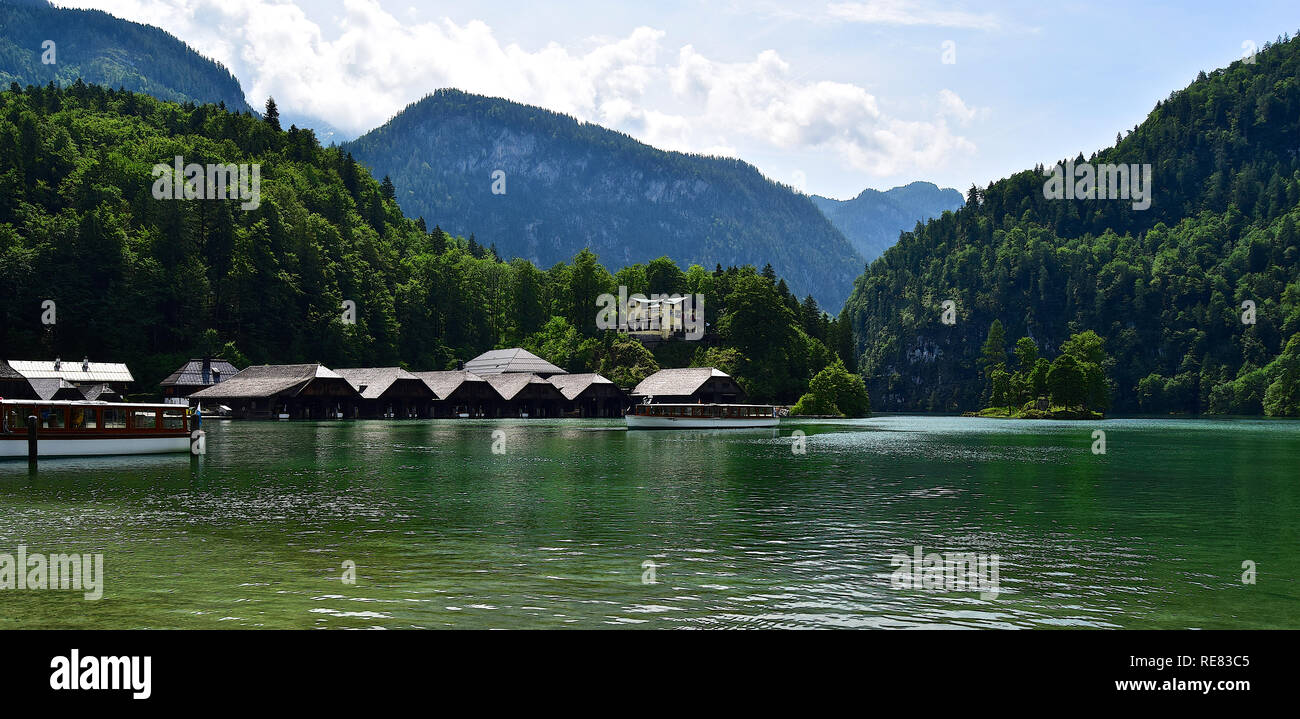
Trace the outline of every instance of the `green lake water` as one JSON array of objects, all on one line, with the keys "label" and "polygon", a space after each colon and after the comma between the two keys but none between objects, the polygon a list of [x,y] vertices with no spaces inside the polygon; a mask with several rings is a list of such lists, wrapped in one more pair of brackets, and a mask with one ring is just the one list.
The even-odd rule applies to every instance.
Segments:
[{"label": "green lake water", "polygon": [[[836,422],[784,422],[779,430],[627,432],[619,421],[206,422],[208,455],[46,460],[32,473],[24,461],[0,463],[0,553],[103,553],[106,577],[99,602],[67,590],[0,590],[0,628],[645,628],[899,627],[1300,628],[1300,421],[1116,420],[1085,423],[900,416]],[[891,558],[919,546],[927,553],[969,551],[999,556],[1000,594],[891,587]],[[1092,453],[1094,428],[1106,431],[1106,454]],[[805,432],[806,454],[795,454],[793,430]],[[1242,583],[1245,561],[1255,562],[1255,584]],[[346,561],[355,562],[355,584],[342,581]],[[643,582],[646,561],[654,562],[655,583]]]}]

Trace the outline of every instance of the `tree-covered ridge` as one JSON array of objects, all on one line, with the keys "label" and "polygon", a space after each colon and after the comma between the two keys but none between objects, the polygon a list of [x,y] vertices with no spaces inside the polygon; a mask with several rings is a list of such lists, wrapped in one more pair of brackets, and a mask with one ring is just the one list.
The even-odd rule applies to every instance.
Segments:
[{"label": "tree-covered ridge", "polygon": [[[156,27],[130,22],[96,10],[79,10],[53,7],[43,0],[0,0],[0,88],[16,82],[21,86],[54,84],[67,87],[80,78],[83,82],[146,93],[164,100],[219,103],[238,111],[249,110],[239,82],[222,64],[204,57],[172,35]],[[54,41],[52,64],[43,63],[47,41]]]},{"label": "tree-covered ridge", "polygon": [[[322,362],[336,367],[402,364],[412,369],[445,369],[494,347],[524,345],[573,371],[600,371],[627,384],[662,366],[718,365],[742,378],[756,399],[795,400],[811,377],[838,356],[853,362],[848,324],[826,316],[810,296],[800,303],[770,267],[687,268],[664,257],[609,273],[589,250],[543,270],[522,259],[502,262],[497,249],[403,216],[394,199],[391,181],[378,182],[340,148],[322,148],[310,130],[282,129],[270,102],[263,119],[209,105],[176,104],[77,82],[71,88],[31,87],[0,92],[0,294],[0,342],[9,357],[91,357],[128,363],[146,390],[190,357],[215,351],[252,363]],[[709,330],[702,342],[667,342],[652,355],[636,342],[596,329],[597,298],[623,284],[630,293],[702,293]],[[155,199],[155,164],[171,166],[176,155],[188,163],[260,165],[260,204],[245,212],[239,200]],[[55,301],[56,323],[42,324],[43,301]],[[343,322],[343,301],[355,302],[355,325]]]},{"label": "tree-covered ridge", "polygon": [[[996,319],[1010,337],[1030,336],[1044,354],[1054,354],[1071,334],[1095,329],[1114,359],[1114,409],[1123,412],[1207,412],[1295,414],[1295,394],[1287,395],[1288,371],[1300,349],[1300,232],[1300,76],[1300,42],[1286,39],[1267,45],[1250,63],[1240,61],[1209,74],[1160,103],[1140,126],[1085,163],[1150,163],[1153,167],[1153,205],[1139,212],[1127,200],[1045,200],[1042,167],[969,191],[966,205],[906,234],[858,279],[848,306],[862,352],[860,365],[878,409],[977,409],[983,384],[977,360],[983,338]],[[949,326],[941,321],[944,300],[955,302],[956,322]],[[1255,303],[1254,324],[1244,322],[1246,300]]]},{"label": "tree-covered ridge", "polygon": [[[666,255],[686,265],[773,265],[799,295],[811,294],[833,312],[839,309],[864,261],[807,197],[766,178],[754,167],[739,160],[661,151],[618,132],[536,107],[444,88],[411,105],[381,127],[343,146],[378,176],[391,176],[400,205],[411,215],[435,217],[452,233],[474,233],[485,242],[495,243],[504,257],[523,257],[545,267],[588,246],[613,266],[643,262]],[[502,171],[501,182],[493,193],[495,172]]]}]

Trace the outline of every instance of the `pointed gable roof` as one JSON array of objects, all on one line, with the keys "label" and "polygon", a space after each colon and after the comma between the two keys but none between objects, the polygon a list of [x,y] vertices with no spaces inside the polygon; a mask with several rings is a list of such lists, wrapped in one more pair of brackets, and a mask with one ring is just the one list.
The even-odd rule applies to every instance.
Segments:
[{"label": "pointed gable roof", "polygon": [[725,373],[713,367],[701,367],[699,368],[664,369],[642,380],[630,393],[635,396],[657,395],[670,396],[687,396],[696,392],[712,377],[730,377]]},{"label": "pointed gable roof", "polygon": [[19,372],[10,366],[8,362],[4,360],[0,360],[0,379],[10,379],[25,380],[26,378]]},{"label": "pointed gable roof", "polygon": [[557,388],[545,379],[532,374],[509,373],[505,374],[489,375],[486,379],[504,400],[511,400],[530,385],[542,385],[550,392],[562,396]]},{"label": "pointed gable roof", "polygon": [[400,381],[421,382],[419,377],[399,367],[379,367],[377,368],[351,368],[334,370],[336,373],[348,381],[361,395],[365,399],[378,399],[396,383]]},{"label": "pointed gable roof", "polygon": [[552,376],[546,380],[559,389],[567,400],[573,400],[594,385],[608,385],[616,389],[612,381],[596,373],[583,373]]},{"label": "pointed gable roof", "polygon": [[483,376],[507,373],[566,374],[565,370],[522,348],[511,348],[488,351],[465,363],[464,370]]},{"label": "pointed gable roof", "polygon": [[339,380],[346,384],[342,377],[321,364],[307,364],[279,365],[263,365],[249,367],[228,379],[193,393],[191,397],[201,399],[244,398],[268,397],[288,392],[295,396],[314,379]]},{"label": "pointed gable roof", "polygon": [[163,387],[172,386],[207,386],[217,383],[218,379],[224,380],[234,376],[240,371],[231,363],[221,358],[210,358],[208,362],[208,372],[204,373],[204,359],[191,359],[158,384]]},{"label": "pointed gable roof", "polygon": [[434,393],[439,400],[444,400],[451,396],[461,385],[467,382],[483,383],[486,387],[487,381],[483,378],[468,371],[426,371],[410,373],[423,381]]}]

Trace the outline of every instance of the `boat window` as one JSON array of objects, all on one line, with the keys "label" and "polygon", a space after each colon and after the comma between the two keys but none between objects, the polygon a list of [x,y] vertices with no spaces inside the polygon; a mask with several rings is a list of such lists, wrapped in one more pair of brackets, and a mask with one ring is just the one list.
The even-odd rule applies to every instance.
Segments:
[{"label": "boat window", "polygon": [[103,408],[102,427],[105,429],[126,429],[126,414],[124,410],[117,408]]},{"label": "boat window", "polygon": [[163,429],[185,429],[185,410],[169,410],[163,410],[163,416],[162,423]]},{"label": "boat window", "polygon": [[40,425],[41,429],[63,429],[65,426],[66,411],[64,407],[44,407],[39,409]]},{"label": "boat window", "polygon": [[26,418],[33,413],[33,408],[29,406],[25,407],[11,407],[7,409],[6,424],[9,432],[26,432]]},{"label": "boat window", "polygon": [[146,429],[151,430],[157,428],[157,421],[156,412],[152,410],[137,410],[132,412],[132,427],[136,429]]},{"label": "boat window", "polygon": [[95,408],[74,407],[71,411],[71,416],[70,429],[93,429],[97,428],[97,413]]}]

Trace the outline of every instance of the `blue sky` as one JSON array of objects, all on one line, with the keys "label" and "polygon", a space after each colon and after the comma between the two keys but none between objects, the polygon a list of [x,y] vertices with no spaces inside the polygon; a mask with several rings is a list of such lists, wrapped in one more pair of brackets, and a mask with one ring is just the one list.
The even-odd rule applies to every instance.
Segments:
[{"label": "blue sky", "polygon": [[1034,165],[1106,147],[1120,130],[1139,124],[1157,100],[1193,81],[1198,71],[1225,66],[1254,46],[1300,28],[1295,2],[1178,3],[918,2],[875,0],[820,2],[414,2],[402,0],[56,0],[56,4],[99,9],[164,28],[234,70],[254,107],[273,94],[288,119],[318,118],[352,135],[366,131],[437,87],[452,86],[547,107],[623,131],[661,148],[732,155],[753,163],[769,176],[813,193],[842,198],[922,179],[964,190]]}]

